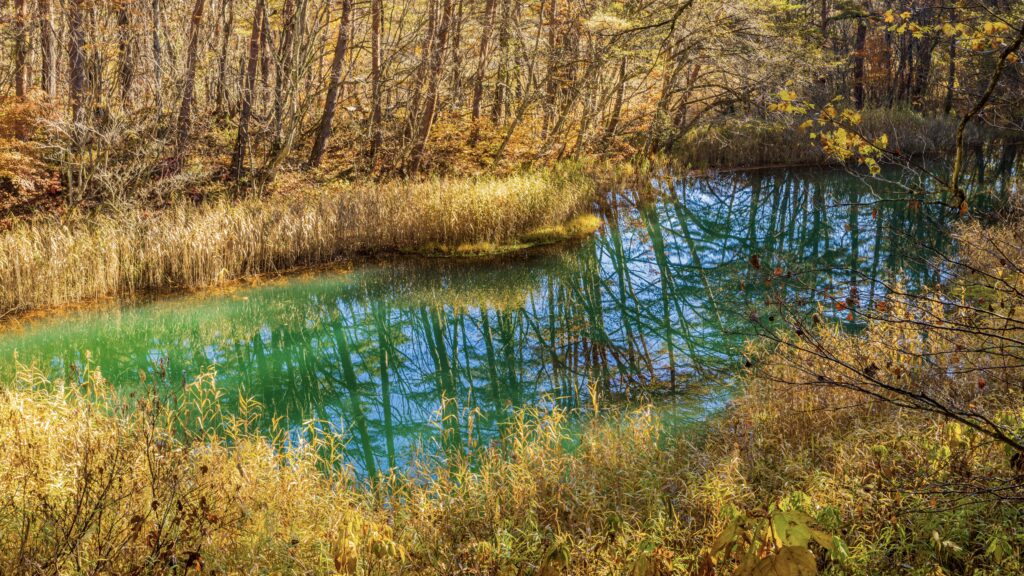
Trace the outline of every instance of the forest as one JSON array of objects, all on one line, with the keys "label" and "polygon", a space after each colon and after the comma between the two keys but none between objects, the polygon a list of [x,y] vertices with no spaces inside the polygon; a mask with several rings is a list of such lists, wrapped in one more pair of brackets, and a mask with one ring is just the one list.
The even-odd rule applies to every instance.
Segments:
[{"label": "forest", "polygon": [[1001,0],[0,0],[0,575],[303,574],[742,576],[1022,574],[1024,566],[1024,2]]}]

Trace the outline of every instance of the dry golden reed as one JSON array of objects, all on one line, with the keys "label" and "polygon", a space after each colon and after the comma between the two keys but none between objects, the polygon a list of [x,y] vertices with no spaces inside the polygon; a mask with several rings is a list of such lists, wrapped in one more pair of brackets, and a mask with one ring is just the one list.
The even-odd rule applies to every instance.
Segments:
[{"label": "dry golden reed", "polygon": [[213,201],[198,206],[182,203],[154,213],[133,209],[62,222],[46,220],[24,223],[0,235],[0,312],[60,306],[97,298],[130,296],[142,291],[203,288],[228,280],[328,262],[341,257],[383,252],[420,250],[425,247],[515,243],[533,229],[561,225],[588,209],[595,185],[578,170],[567,167],[501,178],[439,179],[416,182],[397,181],[378,185],[329,184],[320,188],[285,178],[267,198]]}]

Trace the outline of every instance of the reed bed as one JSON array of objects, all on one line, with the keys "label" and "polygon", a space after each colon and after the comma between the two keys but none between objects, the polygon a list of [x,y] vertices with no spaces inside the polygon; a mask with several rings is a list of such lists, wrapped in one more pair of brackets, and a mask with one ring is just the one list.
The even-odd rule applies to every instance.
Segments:
[{"label": "reed bed", "polygon": [[329,184],[317,187],[303,181],[283,181],[267,198],[225,199],[200,204],[178,203],[158,212],[131,209],[62,221],[38,220],[21,224],[0,235],[0,312],[61,306],[98,298],[134,296],[139,292],[203,288],[231,280],[329,262],[339,258],[365,254],[487,244],[497,246],[516,242],[533,230],[561,225],[588,210],[594,198],[594,183],[576,168],[561,168],[501,178],[444,179],[367,185]]}]

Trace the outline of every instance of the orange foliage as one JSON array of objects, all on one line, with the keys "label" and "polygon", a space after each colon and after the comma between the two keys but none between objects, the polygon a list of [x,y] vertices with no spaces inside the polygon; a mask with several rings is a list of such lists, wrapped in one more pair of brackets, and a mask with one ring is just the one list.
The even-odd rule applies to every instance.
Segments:
[{"label": "orange foliage", "polygon": [[30,99],[8,99],[0,101],[0,208],[12,198],[27,194],[53,192],[60,188],[60,182],[42,160],[42,146],[34,140],[42,119],[49,117],[51,110],[46,104]]}]

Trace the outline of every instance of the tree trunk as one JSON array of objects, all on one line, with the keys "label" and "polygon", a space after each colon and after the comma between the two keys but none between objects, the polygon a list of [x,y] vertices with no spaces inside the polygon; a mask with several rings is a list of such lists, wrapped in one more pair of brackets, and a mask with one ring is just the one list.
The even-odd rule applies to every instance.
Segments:
[{"label": "tree trunk", "polygon": [[29,52],[29,19],[25,0],[14,0],[15,14],[15,37],[14,54],[15,94],[20,98],[27,96],[28,86],[28,76],[27,63]]},{"label": "tree trunk", "polygon": [[232,159],[231,172],[236,181],[244,175],[246,156],[249,144],[249,125],[252,114],[252,105],[255,88],[258,62],[260,57],[261,38],[263,34],[262,28],[264,20],[263,14],[265,5],[263,0],[256,0],[249,44],[249,52],[242,93],[242,108],[239,116],[238,131]]},{"label": "tree trunk", "polygon": [[510,11],[509,0],[500,0],[501,17],[498,34],[499,68],[495,86],[494,99],[491,116],[494,124],[500,124],[505,113],[509,79],[509,46],[510,36],[509,29]]},{"label": "tree trunk", "polygon": [[455,12],[452,27],[452,40],[451,44],[452,64],[451,68],[452,72],[451,91],[449,100],[461,108],[462,100],[463,68],[463,60],[462,41],[464,14],[464,0],[457,0],[457,9]]},{"label": "tree trunk", "polygon": [[221,4],[221,14],[220,18],[222,25],[221,33],[222,33],[217,75],[215,113],[216,116],[223,116],[225,112],[227,96],[226,77],[229,42],[231,37],[231,31],[233,27],[234,13],[232,0],[224,0]]},{"label": "tree trunk", "polygon": [[546,87],[542,133],[542,139],[547,137],[549,127],[556,109],[556,100],[558,85],[557,71],[558,67],[557,61],[558,57],[557,42],[558,12],[558,0],[551,0],[551,13],[548,25],[548,54]]},{"label": "tree trunk", "polygon": [[920,110],[923,105],[923,100],[927,94],[928,84],[928,80],[930,75],[933,52],[938,42],[936,38],[930,36],[919,40],[917,54],[915,72],[911,92],[911,102],[916,109]]},{"label": "tree trunk", "polygon": [[294,28],[296,16],[295,0],[285,0],[282,12],[282,27],[283,31],[276,68],[277,72],[275,76],[273,114],[273,141],[272,148],[275,152],[281,150],[282,144],[283,116],[289,81],[289,75],[292,70],[292,47],[295,40]]},{"label": "tree trunk", "polygon": [[42,56],[42,71],[41,76],[42,88],[51,100],[56,94],[56,57],[51,5],[49,0],[39,0],[38,7],[40,34],[40,44]]},{"label": "tree trunk", "polygon": [[69,8],[70,10],[68,23],[69,29],[69,93],[72,110],[72,118],[76,123],[84,120],[84,109],[85,57],[84,52],[85,38],[83,23],[84,0],[71,0]]},{"label": "tree trunk", "polygon": [[160,8],[160,0],[152,0],[151,8],[152,12],[153,27],[152,34],[152,47],[154,62],[155,86],[155,94],[157,110],[158,115],[162,109],[162,48],[160,40],[161,19]]},{"label": "tree trunk", "polygon": [[323,114],[320,121],[316,139],[308,162],[311,167],[316,167],[320,165],[327,141],[331,133],[333,118],[335,114],[338,95],[341,85],[342,71],[349,44],[349,25],[351,20],[352,0],[343,0],[341,20],[339,27],[331,65],[331,74]]},{"label": "tree trunk", "polygon": [[180,164],[184,159],[187,150],[192,122],[192,111],[194,99],[194,92],[198,50],[199,36],[204,7],[204,0],[195,0],[191,20],[189,35],[189,42],[187,50],[186,65],[182,99],[179,114],[177,131],[176,164]]},{"label": "tree trunk", "polygon": [[855,108],[859,110],[864,107],[865,99],[865,44],[867,32],[867,25],[865,17],[861,17],[857,21],[855,36],[854,55],[854,78],[853,97]]},{"label": "tree trunk", "polygon": [[118,53],[118,78],[120,86],[120,94],[122,105],[126,106],[129,101],[134,74],[134,55],[129,9],[128,4],[121,4],[117,11]]},{"label": "tree trunk", "polygon": [[444,64],[444,57],[447,50],[448,37],[453,17],[454,0],[443,0],[441,18],[434,37],[430,58],[428,85],[422,111],[419,116],[419,124],[411,157],[410,167],[412,172],[417,172],[422,166],[424,149],[434,121],[439,98],[439,86]]},{"label": "tree trunk", "polygon": [[952,113],[956,75],[956,38],[949,38],[948,57],[949,61],[946,82],[946,91],[944,101],[943,110],[944,114],[948,115]]},{"label": "tree trunk", "polygon": [[381,125],[382,115],[382,98],[381,41],[383,22],[383,0],[370,0],[371,20],[371,106],[370,129],[371,146],[370,150],[371,164],[375,161],[378,152],[382,143],[382,129]]},{"label": "tree trunk", "polygon": [[613,108],[611,117],[606,129],[605,138],[606,141],[610,140],[615,134],[621,119],[621,113],[625,97],[627,60],[626,56],[621,56],[618,74],[618,84]]},{"label": "tree trunk", "polygon": [[270,33],[270,29],[268,12],[264,6],[261,27],[260,42],[258,50],[259,58],[259,77],[261,81],[264,94],[269,88],[269,83],[271,75],[271,67],[273,58],[270,52],[268,37]]},{"label": "tree trunk", "polygon": [[481,104],[484,88],[484,83],[489,52],[490,41],[493,34],[494,17],[496,0],[486,0],[483,26],[481,36],[481,42],[476,72],[474,82],[474,90],[471,109],[472,109],[472,119],[475,121],[479,119],[481,114]]}]

